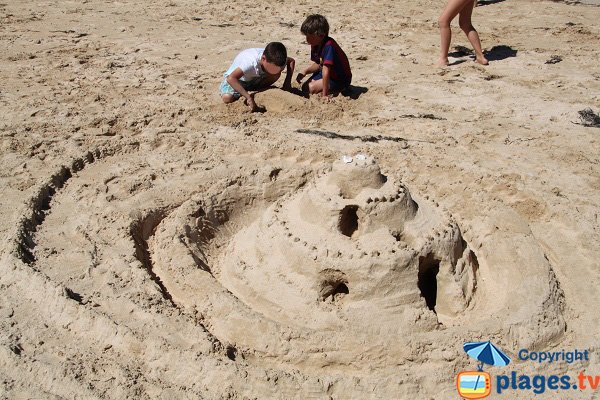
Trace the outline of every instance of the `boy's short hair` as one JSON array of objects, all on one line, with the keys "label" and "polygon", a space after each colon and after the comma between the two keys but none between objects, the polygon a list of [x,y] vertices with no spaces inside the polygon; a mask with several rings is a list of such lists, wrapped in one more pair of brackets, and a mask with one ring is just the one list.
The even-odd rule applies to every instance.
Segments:
[{"label": "boy's short hair", "polygon": [[323,16],[319,14],[314,14],[308,16],[305,20],[301,26],[301,33],[305,35],[310,34],[316,34],[326,36],[328,36],[329,32],[329,25],[327,19]]},{"label": "boy's short hair", "polygon": [[278,42],[272,42],[268,43],[264,50],[263,54],[266,58],[266,61],[275,65],[281,67],[285,66],[287,62],[287,52],[286,48],[282,43]]}]

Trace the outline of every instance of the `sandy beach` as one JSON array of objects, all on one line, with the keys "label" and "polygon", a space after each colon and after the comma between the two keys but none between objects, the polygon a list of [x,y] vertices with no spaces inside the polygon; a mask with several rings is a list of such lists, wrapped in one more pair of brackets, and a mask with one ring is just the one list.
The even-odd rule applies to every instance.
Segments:
[{"label": "sandy beach", "polygon": [[[244,5],[230,1],[7,1],[0,4],[0,359],[0,399],[457,399],[456,374],[477,369],[478,362],[463,351],[463,343],[491,341],[512,359],[508,366],[485,366],[492,377],[492,398],[595,399],[599,391],[589,388],[600,374],[600,294],[600,129],[581,117],[600,113],[600,3],[596,0],[566,1],[504,0],[480,2],[472,16],[490,65],[475,64],[470,45],[454,20],[449,67],[434,67],[440,52],[437,19],[445,2],[384,0],[361,4],[304,0],[292,3],[272,0]],[[218,95],[223,74],[239,51],[281,40],[299,70],[310,63],[310,49],[299,30],[305,16],[317,12],[329,18],[330,34],[347,53],[353,72],[352,90],[327,102],[280,90],[283,79],[254,97],[266,112],[251,113],[241,100],[225,106]],[[498,389],[499,375],[570,377],[578,386]],[[588,359],[550,362],[523,360],[522,353],[588,351]],[[591,377],[585,390],[576,376],[583,372]]]}]

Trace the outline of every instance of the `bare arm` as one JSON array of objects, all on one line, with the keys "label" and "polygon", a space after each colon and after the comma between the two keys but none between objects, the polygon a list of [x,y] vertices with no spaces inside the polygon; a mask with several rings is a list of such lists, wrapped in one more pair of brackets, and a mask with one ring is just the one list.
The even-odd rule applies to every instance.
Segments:
[{"label": "bare arm", "polygon": [[291,81],[292,77],[295,67],[295,61],[293,58],[289,57],[287,59],[286,67],[287,65],[286,73],[286,77],[284,81],[283,88],[285,90],[291,90],[292,86],[291,85]]},{"label": "bare arm", "polygon": [[326,99],[329,94],[329,90],[330,70],[330,66],[328,65],[323,65],[322,72],[322,77],[323,75],[322,82],[322,86],[323,84],[322,91],[322,97]]},{"label": "bare arm", "polygon": [[248,104],[252,111],[255,111],[257,107],[252,97],[242,86],[239,80],[243,75],[243,71],[239,68],[236,68],[226,79],[229,84],[234,90],[242,95],[247,100]]},{"label": "bare arm", "polygon": [[312,63],[309,67],[305,68],[302,72],[297,75],[296,80],[299,83],[303,80],[305,76],[312,73],[316,73],[319,70],[320,66],[318,63],[312,62]]}]

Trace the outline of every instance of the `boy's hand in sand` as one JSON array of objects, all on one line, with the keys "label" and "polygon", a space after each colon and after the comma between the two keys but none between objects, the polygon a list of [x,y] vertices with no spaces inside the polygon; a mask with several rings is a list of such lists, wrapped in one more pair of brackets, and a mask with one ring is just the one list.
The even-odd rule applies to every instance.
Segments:
[{"label": "boy's hand in sand", "polygon": [[262,113],[266,112],[266,108],[263,106],[257,105],[253,97],[252,95],[248,100],[247,98],[247,103],[250,108],[251,112],[255,112]]},{"label": "boy's hand in sand", "polygon": [[247,104],[252,112],[253,112],[257,111],[259,107],[257,105],[252,96],[249,96],[247,99]]},{"label": "boy's hand in sand", "polygon": [[333,97],[330,95],[324,95],[326,96],[321,96],[321,101],[324,103],[329,103],[333,101]]}]

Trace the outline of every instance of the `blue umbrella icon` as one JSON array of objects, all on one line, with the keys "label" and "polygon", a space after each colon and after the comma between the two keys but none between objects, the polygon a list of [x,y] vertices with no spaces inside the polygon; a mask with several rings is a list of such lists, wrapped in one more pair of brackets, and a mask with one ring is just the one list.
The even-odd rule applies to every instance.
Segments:
[{"label": "blue umbrella icon", "polygon": [[465,343],[463,347],[466,353],[471,357],[476,359],[482,363],[477,368],[482,371],[483,364],[487,364],[495,366],[505,366],[510,363],[511,359],[507,356],[499,349],[489,341],[484,342],[471,342]]}]

